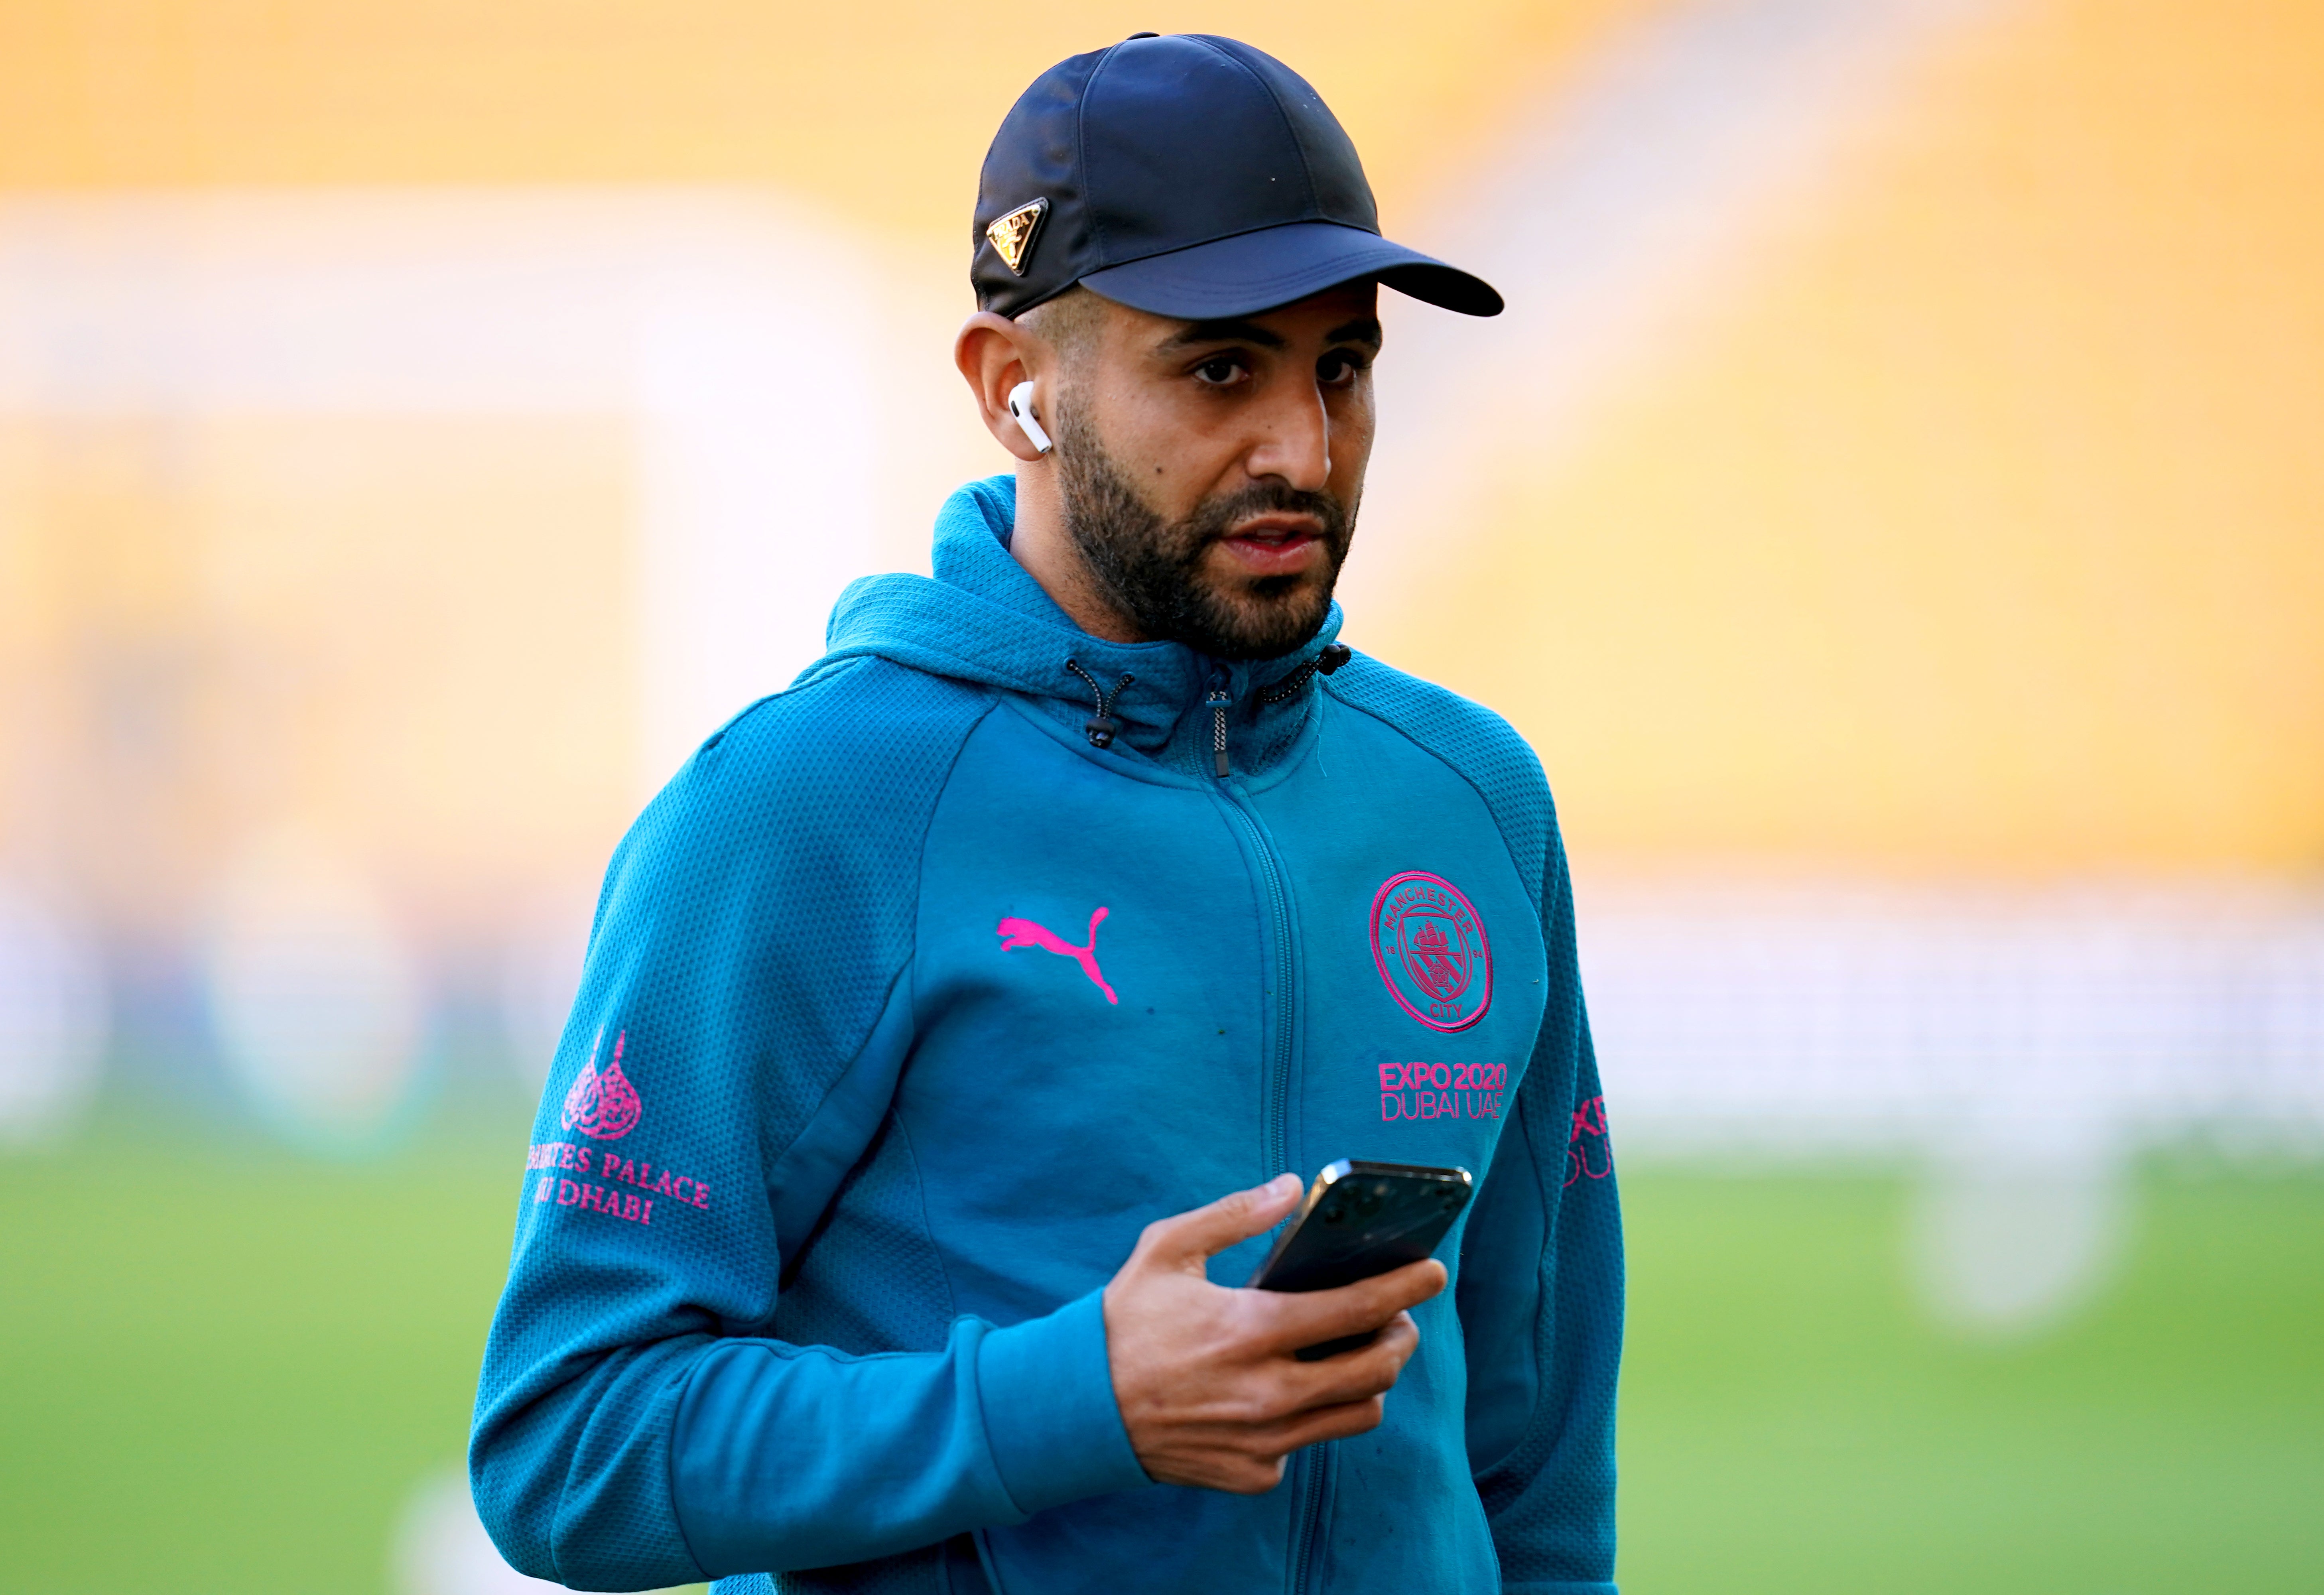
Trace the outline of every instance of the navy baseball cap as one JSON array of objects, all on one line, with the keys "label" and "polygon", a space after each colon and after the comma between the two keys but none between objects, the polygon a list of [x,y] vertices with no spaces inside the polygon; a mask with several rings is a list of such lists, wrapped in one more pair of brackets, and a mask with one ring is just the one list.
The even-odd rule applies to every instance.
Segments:
[{"label": "navy baseball cap", "polygon": [[1314,88],[1277,60],[1223,36],[1139,34],[1105,50],[1069,58],[1039,76],[1006,115],[982,165],[971,272],[980,308],[1013,318],[1081,282],[1108,299],[1152,314],[1207,320],[1256,313],[1352,280],[1373,279],[1408,295],[1467,315],[1495,316],[1504,306],[1499,292],[1477,277],[1381,237],[1375,202],[1352,143]]}]

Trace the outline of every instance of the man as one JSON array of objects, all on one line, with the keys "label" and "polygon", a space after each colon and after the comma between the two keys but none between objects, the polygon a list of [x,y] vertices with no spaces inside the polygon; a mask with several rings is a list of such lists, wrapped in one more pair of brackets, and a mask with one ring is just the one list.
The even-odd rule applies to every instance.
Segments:
[{"label": "man", "polygon": [[[1332,584],[1349,546],[1372,435],[1377,282],[1475,315],[1500,308],[1483,282],[1381,239],[1355,150],[1310,88],[1272,58],[1227,39],[1142,35],[1046,72],[1009,114],[984,166],[973,273],[980,306],[955,357],[1016,474],[964,487],[938,517],[934,576],[862,581],[840,600],[825,659],[710,739],[640,820],[614,858],[527,1171],[512,1272],[488,1346],[470,1459],[479,1511],[518,1568],[581,1588],[628,1589],[718,1577],[720,1591],[1611,1591],[1612,1406],[1621,1296],[1618,1219],[1575,964],[1564,860],[1537,762],[1498,717],[1340,646]],[[1448,1254],[1334,1290],[1297,1296],[1240,1288],[1309,1172],[1342,1157],[1467,1166],[1482,1177]],[[1297,1349],[1350,1334],[1369,1343],[1315,1362]]]}]

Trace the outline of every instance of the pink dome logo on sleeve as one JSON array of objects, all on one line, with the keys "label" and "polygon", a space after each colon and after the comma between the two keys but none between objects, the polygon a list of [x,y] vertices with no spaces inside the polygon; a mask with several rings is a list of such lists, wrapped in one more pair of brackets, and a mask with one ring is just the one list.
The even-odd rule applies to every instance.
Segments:
[{"label": "pink dome logo on sleeve", "polygon": [[1391,995],[1407,1014],[1430,1028],[1447,1033],[1466,1029],[1482,1018],[1491,1000],[1492,973],[1489,946],[1482,924],[1466,896],[1441,876],[1408,871],[1392,877],[1378,890],[1370,911],[1370,939],[1377,967]]},{"label": "pink dome logo on sleeve", "polygon": [[619,1139],[636,1127],[641,1116],[641,1097],[621,1070],[621,1058],[626,1037],[625,1031],[618,1035],[613,1058],[602,1074],[595,1065],[596,1045],[593,1043],[592,1056],[563,1101],[561,1119],[564,1127],[597,1139]]}]

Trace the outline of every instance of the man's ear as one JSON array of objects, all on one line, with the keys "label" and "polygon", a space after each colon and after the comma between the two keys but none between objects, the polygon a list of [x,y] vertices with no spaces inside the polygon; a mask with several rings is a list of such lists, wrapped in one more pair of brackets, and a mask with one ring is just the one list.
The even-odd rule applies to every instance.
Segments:
[{"label": "man's ear", "polygon": [[[1017,385],[1056,373],[1055,355],[1033,330],[996,314],[980,310],[964,322],[955,339],[955,364],[974,395],[987,429],[1019,461],[1031,464],[1044,457],[1009,411],[1008,399]],[[1036,404],[1046,396],[1037,388]]]}]

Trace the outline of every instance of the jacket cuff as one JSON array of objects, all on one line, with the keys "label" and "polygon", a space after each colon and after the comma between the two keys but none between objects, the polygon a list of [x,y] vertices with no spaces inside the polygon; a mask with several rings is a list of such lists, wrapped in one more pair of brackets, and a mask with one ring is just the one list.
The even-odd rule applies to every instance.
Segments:
[{"label": "jacket cuff", "polygon": [[1120,1415],[1111,1378],[1101,1293],[1092,1292],[1048,1315],[985,1333],[976,1352],[979,1400],[989,1446],[1005,1489],[1026,1516],[1088,1497],[1150,1483],[1134,1453]]},{"label": "jacket cuff", "polygon": [[1610,1581],[1508,1581],[1502,1584],[1503,1595],[1617,1595],[1617,1585]]}]

